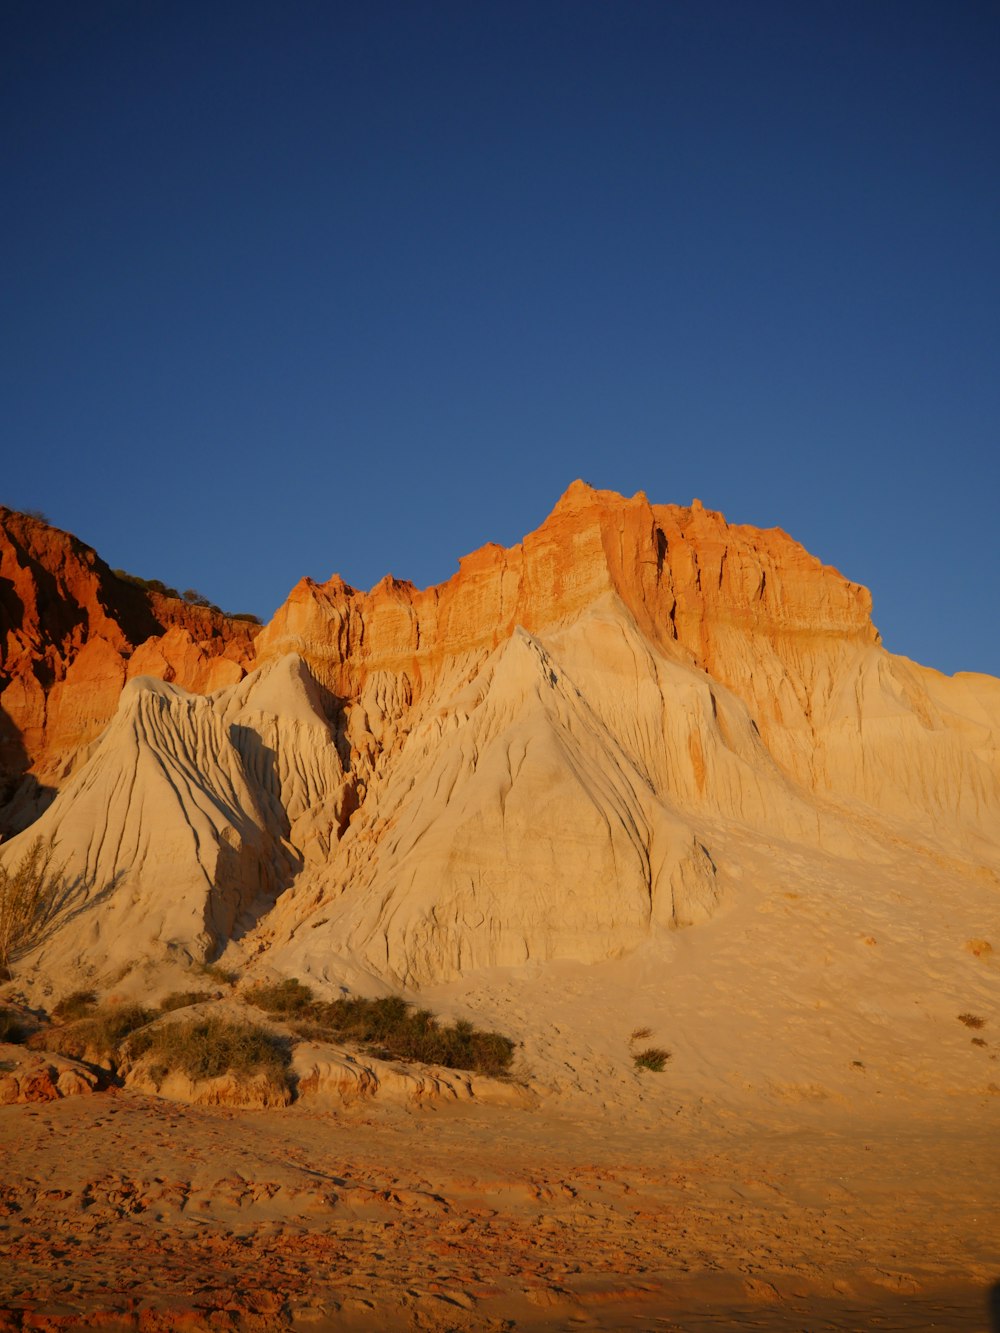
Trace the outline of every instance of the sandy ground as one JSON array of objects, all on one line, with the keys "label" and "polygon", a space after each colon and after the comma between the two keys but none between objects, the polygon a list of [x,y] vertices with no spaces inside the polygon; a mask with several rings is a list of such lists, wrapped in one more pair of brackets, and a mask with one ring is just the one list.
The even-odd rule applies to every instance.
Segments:
[{"label": "sandy ground", "polygon": [[[996,930],[997,887],[931,861],[908,871],[786,856],[784,874],[774,875],[772,849],[745,842],[739,856],[752,872],[717,920],[668,935],[625,959],[589,967],[569,962],[486,972],[424,992],[420,1000],[446,1018],[465,1016],[518,1038],[518,1072],[537,1096],[532,1109],[443,1102],[409,1109],[375,1100],[347,1109],[311,1109],[304,1100],[281,1112],[204,1109],[117,1090],[0,1111],[0,1328],[395,1330],[671,1329],[864,1330],[991,1329],[987,1304],[1000,1276],[1000,948],[970,950],[968,941]],[[641,1025],[673,1056],[660,1075],[633,1069],[627,1039]]]},{"label": "sandy ground", "polygon": [[1000,1141],[995,1120],[972,1128],[956,1119],[916,1124],[797,1114],[755,1125],[687,1107],[656,1126],[500,1108],[380,1109],[373,1113],[243,1112],[166,1103],[126,1091],[0,1109],[3,1184],[0,1196],[0,1307],[10,1312],[0,1327],[412,1329],[988,1329],[987,1292],[1000,1277]]}]

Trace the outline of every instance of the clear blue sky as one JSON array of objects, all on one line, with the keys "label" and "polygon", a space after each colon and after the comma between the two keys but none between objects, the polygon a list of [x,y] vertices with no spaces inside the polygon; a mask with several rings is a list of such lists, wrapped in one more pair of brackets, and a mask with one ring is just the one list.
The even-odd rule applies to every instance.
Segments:
[{"label": "clear blue sky", "polygon": [[669,503],[699,499],[736,521],[783,526],[824,560],[871,588],[886,646],[944,670],[1000,671],[1000,6],[993,0],[728,0],[460,0],[450,3],[308,0],[7,0],[0,11],[2,501],[37,509],[95,546],[108,562],[268,617],[302,573],[369,586],[387,571],[425,585],[450,576],[460,555],[491,539],[509,544],[539,523],[572,478]]}]

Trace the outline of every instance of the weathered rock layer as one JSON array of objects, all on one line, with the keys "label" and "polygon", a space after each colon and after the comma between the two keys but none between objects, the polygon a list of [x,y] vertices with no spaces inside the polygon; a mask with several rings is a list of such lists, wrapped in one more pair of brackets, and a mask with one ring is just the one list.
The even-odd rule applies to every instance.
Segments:
[{"label": "weathered rock layer", "polygon": [[255,625],[138,585],[115,575],[93,549],[35,516],[18,513],[0,506],[0,834],[25,824],[45,806],[45,788],[58,788],[85,747],[100,735],[113,716],[127,678],[143,674],[174,682],[190,691],[207,692],[240,680],[250,660]]},{"label": "weathered rock layer", "polygon": [[299,583],[250,649],[248,631],[220,625],[200,641],[189,624],[167,624],[160,603],[139,602],[75,539],[6,516],[19,541],[4,605],[7,748],[33,758],[37,775],[70,774],[46,815],[0,853],[9,865],[35,835],[54,844],[75,892],[49,938],[24,967],[105,971],[135,955],[207,959],[228,948],[243,960],[335,985],[365,977],[416,985],[475,968],[560,958],[594,961],[628,951],[655,933],[707,920],[739,886],[739,866],[712,853],[742,827],[773,840],[776,862],[800,847],[858,861],[930,855],[980,878],[1000,872],[1000,681],[975,675],[947,677],[886,653],[871,622],[869,593],[816,560],[784,533],[730,525],[719,514],[594,491],[576,482],[541,527],[510,550],[490,545],[465,558],[449,582],[423,590],[389,578],[364,594],[338,580]]}]

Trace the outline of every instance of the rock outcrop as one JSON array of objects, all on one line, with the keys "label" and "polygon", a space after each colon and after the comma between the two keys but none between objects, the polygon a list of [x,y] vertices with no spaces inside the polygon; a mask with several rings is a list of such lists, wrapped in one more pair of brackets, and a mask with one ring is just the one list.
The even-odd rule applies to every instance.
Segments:
[{"label": "rock outcrop", "polygon": [[[332,987],[365,977],[416,986],[477,968],[565,958],[591,962],[627,952],[651,936],[708,920],[737,888],[739,830],[773,844],[776,864],[803,848],[859,862],[929,855],[965,874],[997,877],[1000,865],[1000,681],[968,674],[950,678],[886,653],[871,622],[869,593],[819,562],[784,533],[731,525],[701,506],[659,506],[574,484],[537,531],[509,550],[490,545],[465,558],[451,581],[425,590],[388,578],[364,594],[341,581],[301,581],[257,639],[246,679],[221,680],[214,672],[243,673],[239,650],[184,656],[192,631],[179,624],[141,642],[116,612],[90,638],[77,624],[73,662],[86,661],[99,703],[64,735],[52,723],[21,738],[26,751],[61,736],[78,758],[56,801],[35,827],[0,852],[8,864],[34,835],[53,842],[76,894],[26,967],[107,970],[125,965],[128,951],[206,959],[221,951]],[[164,681],[181,662],[196,693],[134,673],[147,666]],[[120,693],[117,715],[95,744],[90,731]]]},{"label": "rock outcrop", "polygon": [[536,1099],[529,1089],[519,1084],[438,1066],[396,1063],[323,1043],[301,1042],[294,1047],[292,1067],[297,1099],[312,1109],[336,1109],[372,1099],[406,1105],[434,1104],[444,1102],[476,1102],[480,1104],[530,1107]]},{"label": "rock outcrop", "polygon": [[24,1104],[51,1101],[70,1096],[90,1094],[101,1087],[99,1073],[79,1061],[48,1052],[37,1052],[20,1046],[0,1043],[0,1105]]},{"label": "rock outcrop", "polygon": [[115,716],[90,755],[35,824],[0,853],[11,864],[19,848],[37,837],[55,848],[62,876],[53,937],[43,948],[44,965],[51,975],[92,966],[119,969],[158,956],[202,964],[215,956],[234,935],[245,933],[271,906],[302,864],[287,836],[293,824],[308,818],[314,804],[336,813],[343,772],[312,681],[293,658],[261,667],[238,686],[206,698],[150,677],[136,677],[123,689]]},{"label": "rock outcrop", "polygon": [[255,625],[161,593],[117,576],[90,547],[38,517],[0,508],[0,835],[30,822],[112,718],[127,678],[140,674],[151,675],[197,692],[207,692],[241,680],[250,661]]}]

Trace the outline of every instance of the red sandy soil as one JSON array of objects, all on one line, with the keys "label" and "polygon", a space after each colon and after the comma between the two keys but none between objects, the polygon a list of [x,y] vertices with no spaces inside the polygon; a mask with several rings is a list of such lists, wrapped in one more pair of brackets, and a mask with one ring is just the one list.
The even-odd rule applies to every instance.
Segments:
[{"label": "red sandy soil", "polygon": [[0,1329],[213,1330],[402,1330],[663,1329],[862,1330],[988,1329],[987,1293],[1000,1276],[1000,1220],[996,1205],[1000,1145],[987,1117],[979,1130],[946,1118],[894,1124],[889,1111],[878,1122],[797,1115],[762,1123],[691,1108],[656,1126],[501,1108],[404,1110],[387,1106],[348,1113],[251,1112],[191,1107],[113,1090],[41,1104],[0,1108]]}]

